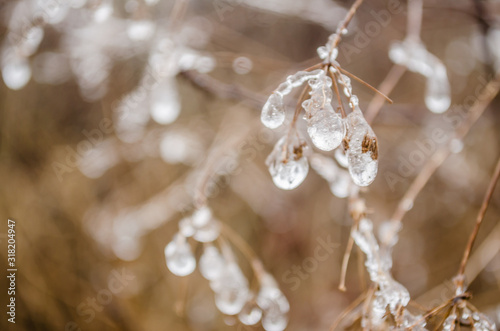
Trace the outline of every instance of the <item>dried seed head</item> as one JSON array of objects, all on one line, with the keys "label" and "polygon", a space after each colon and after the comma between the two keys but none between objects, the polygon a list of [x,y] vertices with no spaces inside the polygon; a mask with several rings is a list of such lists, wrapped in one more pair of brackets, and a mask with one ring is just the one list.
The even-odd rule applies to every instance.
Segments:
[{"label": "dried seed head", "polygon": [[376,137],[374,136],[365,135],[365,136],[362,143],[362,153],[371,152],[371,156],[373,160],[377,160],[378,158],[378,142]]}]

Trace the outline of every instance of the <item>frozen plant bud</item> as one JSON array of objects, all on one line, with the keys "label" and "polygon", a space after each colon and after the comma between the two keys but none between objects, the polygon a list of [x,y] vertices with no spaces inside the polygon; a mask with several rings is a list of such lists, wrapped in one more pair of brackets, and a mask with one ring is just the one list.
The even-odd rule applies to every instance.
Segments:
[{"label": "frozen plant bud", "polygon": [[277,142],[273,150],[266,160],[269,170],[274,182],[277,187],[286,190],[291,190],[297,187],[301,184],[308,174],[309,166],[307,159],[304,153],[306,146],[305,142],[299,137],[297,133],[290,132],[290,134],[284,136]]},{"label": "frozen plant bud", "polygon": [[215,293],[215,302],[218,309],[223,313],[229,315],[236,315],[241,311],[245,304],[249,295],[248,282],[244,275],[242,273],[239,267],[235,262],[227,263],[225,269],[217,279],[211,282],[211,286]]},{"label": "frozen plant bud", "polygon": [[200,271],[204,278],[211,281],[216,279],[221,276],[221,275],[224,270],[226,263],[224,259],[215,246],[208,244],[204,249],[202,256],[200,258],[199,265]]},{"label": "frozen plant bud", "polygon": [[273,93],[269,98],[262,109],[261,118],[262,123],[267,127],[271,129],[277,128],[283,124],[285,119],[285,110],[283,101],[283,97],[277,93]]},{"label": "frozen plant bud", "polygon": [[357,186],[369,186],[374,180],[378,170],[378,144],[376,136],[371,128],[364,118],[359,108],[358,106],[347,116],[347,135],[343,142],[346,152],[349,164],[349,171],[354,182]]},{"label": "frozen plant bud", "polygon": [[172,273],[178,276],[185,276],[191,274],[194,270],[196,266],[196,262],[192,252],[189,244],[184,236],[178,233],[169,244],[165,248],[165,254],[166,262],[167,266]]},{"label": "frozen plant bud", "polygon": [[317,112],[309,119],[307,131],[312,140],[313,144],[318,148],[325,151],[330,151],[338,147],[345,135],[345,127],[340,115],[334,112],[332,106],[326,103],[325,107]]},{"label": "frozen plant bud", "polygon": [[239,320],[245,325],[253,325],[257,324],[260,320],[262,316],[262,311],[257,305],[252,295],[238,315]]}]

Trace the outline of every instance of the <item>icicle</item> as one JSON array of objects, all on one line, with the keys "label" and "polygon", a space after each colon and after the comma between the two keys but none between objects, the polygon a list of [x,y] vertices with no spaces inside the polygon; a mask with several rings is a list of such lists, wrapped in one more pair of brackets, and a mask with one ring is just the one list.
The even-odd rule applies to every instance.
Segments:
[{"label": "icicle", "polygon": [[185,276],[191,274],[194,270],[196,266],[196,261],[194,257],[189,244],[184,236],[178,233],[169,244],[165,248],[165,254],[166,262],[167,266],[172,273],[179,276]]},{"label": "icicle", "polygon": [[307,159],[304,154],[304,150],[306,147],[305,143],[298,137],[298,133],[289,133],[290,141],[287,142],[287,135],[281,138],[276,144],[273,150],[266,160],[271,175],[276,186],[285,190],[290,190],[299,186],[308,174],[309,167]]}]

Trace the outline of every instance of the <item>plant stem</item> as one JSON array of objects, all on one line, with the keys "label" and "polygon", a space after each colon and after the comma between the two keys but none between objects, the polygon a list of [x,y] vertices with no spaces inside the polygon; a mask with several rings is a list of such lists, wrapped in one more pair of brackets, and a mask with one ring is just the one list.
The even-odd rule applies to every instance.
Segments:
[{"label": "plant stem", "polygon": [[471,251],[478,233],[481,224],[483,220],[488,206],[493,194],[496,185],[500,177],[500,158],[498,159],[494,173],[487,190],[480,209],[478,214],[476,220],[475,226],[469,238],[458,272],[458,279],[462,278],[465,272],[465,268]]},{"label": "plant stem", "polygon": [[[451,154],[449,142],[441,147],[429,158],[400,201],[391,219],[397,222],[402,222],[402,220],[408,210],[408,206],[413,204],[416,197],[426,184],[432,175],[446,159]],[[474,124],[479,118],[500,90],[500,76],[498,76],[486,85],[474,104],[472,105],[466,118],[456,130],[452,139],[462,140],[466,135]]]}]

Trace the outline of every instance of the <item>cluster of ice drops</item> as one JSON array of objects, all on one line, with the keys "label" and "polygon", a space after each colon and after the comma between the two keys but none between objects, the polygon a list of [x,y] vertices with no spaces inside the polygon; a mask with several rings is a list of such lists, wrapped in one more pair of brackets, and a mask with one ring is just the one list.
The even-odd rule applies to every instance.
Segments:
[{"label": "cluster of ice drops", "polygon": [[[231,248],[221,235],[221,222],[214,218],[209,207],[204,206],[195,210],[192,215],[182,219],[179,224],[179,231],[165,248],[165,256],[168,269],[177,276],[187,276],[195,270],[197,265],[202,276],[209,281],[210,287],[214,292],[216,307],[223,313],[227,315],[236,315],[241,323],[247,325],[256,325],[260,320],[265,331],[283,331],[287,325],[288,319],[289,303],[272,276],[263,270],[259,261],[258,266],[252,264],[261,288],[256,291],[250,288],[249,282],[240,268],[235,255]],[[197,261],[187,238],[191,238],[203,245],[201,256]]]},{"label": "cluster of ice drops", "polygon": [[[287,77],[270,96],[262,109],[261,120],[264,125],[271,129],[276,129],[285,123],[286,115],[284,96],[290,94],[292,90],[307,82],[310,97],[302,102],[301,106],[304,112],[304,118],[307,123],[307,132],[314,146],[323,151],[332,151],[337,149],[336,154],[339,165],[347,167],[353,182],[359,186],[367,186],[372,183],[376,176],[378,168],[378,150],[377,139],[372,129],[365,119],[359,107],[359,99],[353,94],[350,78],[342,73],[336,58],[339,51],[328,44],[318,48],[318,54],[325,64],[323,68],[309,71],[300,71]],[[296,128],[295,123],[297,114],[295,114],[292,124],[286,134],[278,141],[266,162],[273,180],[277,187],[287,190],[294,189],[302,183],[309,171],[308,150],[308,145]],[[331,106],[333,98],[332,83],[337,90],[339,85],[348,101],[351,111],[346,117],[342,111],[342,100],[337,100],[340,107]],[[332,169],[328,171],[332,176],[328,179],[332,188],[332,182],[336,182],[340,192],[345,192],[349,186],[338,186],[339,181],[349,183],[346,179],[342,169]]]}]

